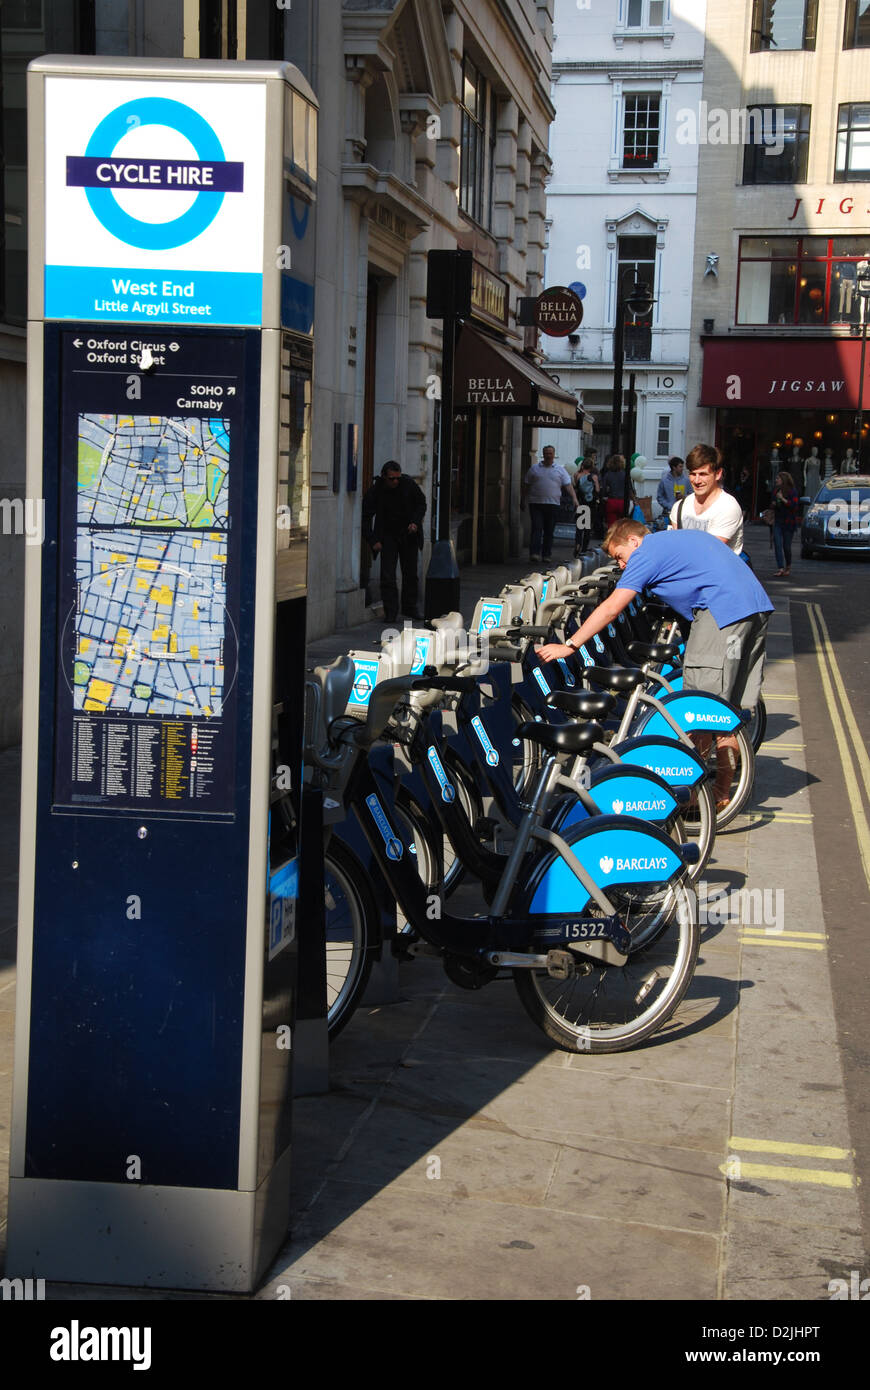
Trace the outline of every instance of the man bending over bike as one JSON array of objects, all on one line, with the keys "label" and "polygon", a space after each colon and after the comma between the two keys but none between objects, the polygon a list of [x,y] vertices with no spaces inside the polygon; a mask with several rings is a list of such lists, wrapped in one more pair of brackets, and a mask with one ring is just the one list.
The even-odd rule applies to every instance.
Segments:
[{"label": "man bending over bike", "polygon": [[[603,547],[619,564],[624,573],[610,596],[598,605],[566,644],[549,643],[537,650],[544,663],[568,656],[611,623],[646,587],[692,623],[683,661],[683,690],[696,689],[723,697],[739,708],[753,709],[760,695],[767,624],[773,606],[759,581],[737,555],[710,534],[697,530],[671,530],[652,534],[641,523],[625,518],[610,526]],[[717,775],[714,793],[719,811],[727,805],[732,773],[729,750],[738,751],[734,735],[720,735],[717,740]],[[711,735],[694,735],[702,752],[709,748]]]}]

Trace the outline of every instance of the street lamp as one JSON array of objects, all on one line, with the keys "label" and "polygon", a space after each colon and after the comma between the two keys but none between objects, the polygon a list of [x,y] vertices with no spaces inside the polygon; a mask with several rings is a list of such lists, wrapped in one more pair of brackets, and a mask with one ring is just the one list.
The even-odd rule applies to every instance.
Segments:
[{"label": "street lamp", "polygon": [[[626,294],[624,283],[625,275],[618,279],[616,311],[613,342],[614,371],[611,440],[611,455],[621,454],[623,389],[624,343],[625,314],[627,309],[635,319],[648,315],[654,301],[652,292],[648,285],[640,281],[635,270],[633,287]],[[630,489],[630,471],[626,465],[624,497],[624,515],[629,515]]]},{"label": "street lamp", "polygon": [[870,302],[870,259],[858,262],[856,284],[857,292],[861,299],[862,310],[861,321],[861,336],[862,342],[860,358],[858,404],[856,436],[856,472],[861,473],[861,457],[863,422],[863,395],[867,338],[868,302]]}]

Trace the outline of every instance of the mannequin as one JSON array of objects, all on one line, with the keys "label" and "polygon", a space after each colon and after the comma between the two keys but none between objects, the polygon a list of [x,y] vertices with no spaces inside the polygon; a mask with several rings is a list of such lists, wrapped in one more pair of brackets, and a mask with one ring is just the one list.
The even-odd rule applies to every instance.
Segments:
[{"label": "mannequin", "polygon": [[819,459],[818,448],[813,446],[805,463],[804,484],[803,493],[813,499],[819,490],[821,483],[821,460]]},{"label": "mannequin", "polygon": [[834,473],[833,451],[830,447],[825,449],[823,472],[823,479],[826,479]]},{"label": "mannequin", "polygon": [[793,445],[791,454],[785,466],[786,469],[792,477],[799,496],[803,495],[804,489],[803,485],[804,473],[803,462],[798,445]]},{"label": "mannequin", "polygon": [[851,447],[846,449],[846,453],[842,465],[841,471],[845,474],[854,474],[856,471],[856,463],[853,449]]}]

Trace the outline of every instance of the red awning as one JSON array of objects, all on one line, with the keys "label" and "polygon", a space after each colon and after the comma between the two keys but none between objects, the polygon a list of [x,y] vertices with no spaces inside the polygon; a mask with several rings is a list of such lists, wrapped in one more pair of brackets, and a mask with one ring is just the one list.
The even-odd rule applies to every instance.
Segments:
[{"label": "red awning", "polygon": [[507,346],[465,325],[461,329],[456,350],[454,372],[454,406],[459,411],[475,405],[491,407],[512,415],[553,414],[577,428],[578,407],[576,397],[559,386],[551,376]]},{"label": "red awning", "polygon": [[[854,338],[794,339],[729,336],[703,339],[703,368],[700,405],[739,408],[857,410],[859,405],[859,384],[861,341]],[[866,352],[863,402],[870,409],[870,350]]]}]

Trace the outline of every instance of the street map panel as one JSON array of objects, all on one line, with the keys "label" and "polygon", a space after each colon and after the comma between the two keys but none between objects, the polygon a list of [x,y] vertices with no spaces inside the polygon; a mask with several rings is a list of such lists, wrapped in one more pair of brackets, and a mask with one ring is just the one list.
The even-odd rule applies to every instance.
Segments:
[{"label": "street map panel", "polygon": [[225,680],[227,509],[230,444],[230,421],[121,414],[79,414],[78,435],[76,579],[79,591],[75,617],[74,709],[165,716],[215,717],[221,715]]}]

